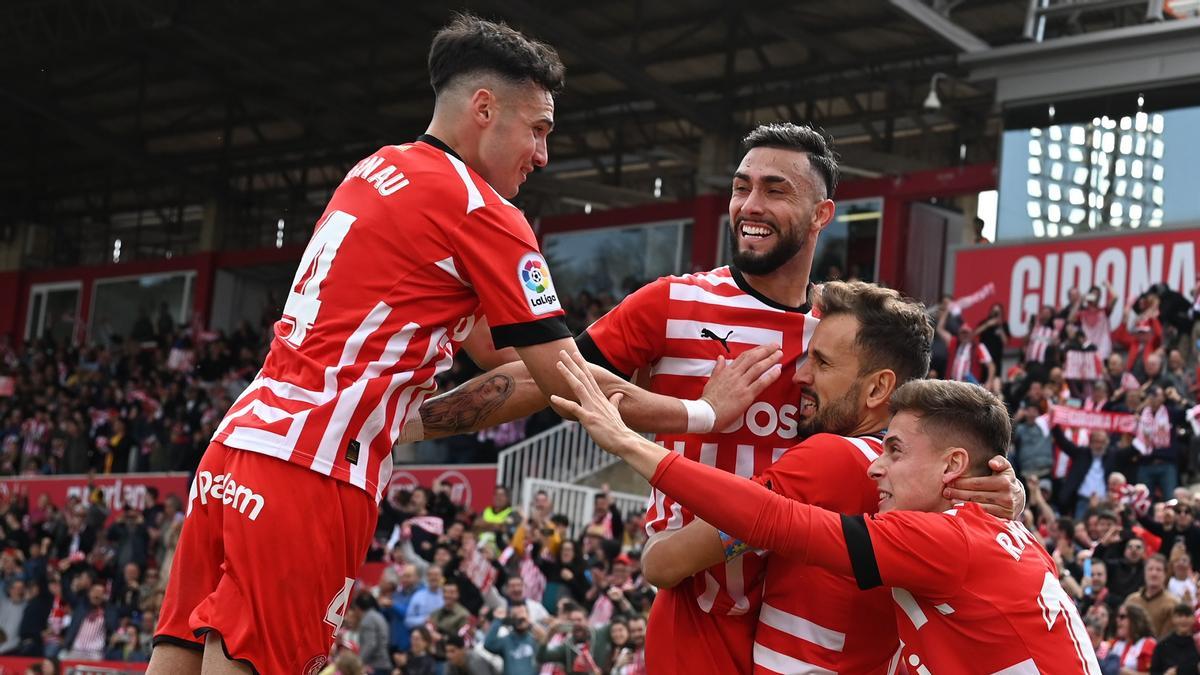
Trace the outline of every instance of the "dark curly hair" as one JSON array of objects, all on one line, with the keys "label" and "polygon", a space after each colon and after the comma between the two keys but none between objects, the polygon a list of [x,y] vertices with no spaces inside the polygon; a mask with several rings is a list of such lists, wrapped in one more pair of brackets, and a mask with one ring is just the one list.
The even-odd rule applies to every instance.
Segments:
[{"label": "dark curly hair", "polygon": [[428,68],[435,95],[439,94],[456,79],[464,75],[486,72],[495,74],[514,83],[533,83],[554,94],[560,93],[565,83],[565,69],[556,51],[550,46],[527,37],[504,23],[488,21],[468,13],[456,14],[450,23],[437,32],[432,42],[428,58]]}]

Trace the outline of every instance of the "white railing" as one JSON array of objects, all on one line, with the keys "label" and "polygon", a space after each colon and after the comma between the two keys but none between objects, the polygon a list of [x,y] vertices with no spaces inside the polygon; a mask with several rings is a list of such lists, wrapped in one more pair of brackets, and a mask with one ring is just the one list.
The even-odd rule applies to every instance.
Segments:
[{"label": "white railing", "polygon": [[[523,481],[521,497],[523,513],[529,514],[534,495],[539,491],[546,492],[551,502],[553,513],[565,515],[569,522],[568,532],[571,539],[576,539],[582,535],[587,524],[591,521],[594,514],[594,498],[601,490],[586,486],[534,478],[529,478]],[[648,505],[649,486],[647,484],[647,493],[642,495],[610,491],[609,495],[623,517],[628,518],[629,514],[644,512]]]},{"label": "white railing", "polygon": [[537,478],[564,483],[572,483],[620,461],[616,457],[607,453],[594,443],[583,428],[576,421],[563,423],[507,448],[499,453],[497,468],[497,484],[507,486],[514,498],[522,494],[523,484],[527,479]]}]

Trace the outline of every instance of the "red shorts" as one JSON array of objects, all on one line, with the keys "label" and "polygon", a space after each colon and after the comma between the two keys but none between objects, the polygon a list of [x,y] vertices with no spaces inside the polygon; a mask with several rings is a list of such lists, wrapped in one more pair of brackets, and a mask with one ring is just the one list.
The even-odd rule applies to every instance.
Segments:
[{"label": "red shorts", "polygon": [[187,511],[170,574],[154,642],[202,650],[206,633],[213,630],[222,637],[228,657],[246,663],[262,674],[313,675],[324,666],[376,526],[378,509],[374,499],[361,489],[276,458],[211,443],[202,458],[190,490]]}]

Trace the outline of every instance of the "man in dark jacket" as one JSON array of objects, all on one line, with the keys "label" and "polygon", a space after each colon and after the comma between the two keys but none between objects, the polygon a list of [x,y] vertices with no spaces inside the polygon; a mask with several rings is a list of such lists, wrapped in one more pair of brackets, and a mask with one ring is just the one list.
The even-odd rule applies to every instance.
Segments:
[{"label": "man in dark jacket", "polygon": [[118,625],[117,609],[107,604],[107,591],[103,584],[96,583],[90,587],[87,598],[76,607],[64,636],[64,657],[69,658],[98,660],[102,658],[110,637]]},{"label": "man in dark jacket", "polygon": [[1185,603],[1178,603],[1173,610],[1171,621],[1172,630],[1169,635],[1160,636],[1151,661],[1150,675],[1162,675],[1168,671],[1180,674],[1196,672],[1200,658],[1192,634],[1194,619],[1191,608]]},{"label": "man in dark jacket", "polygon": [[1071,457],[1071,466],[1062,484],[1062,489],[1059,494],[1059,506],[1064,514],[1074,514],[1077,521],[1082,519],[1088,509],[1091,496],[1106,497],[1107,476],[1116,468],[1118,449],[1110,446],[1108,433],[1102,430],[1095,429],[1090,432],[1088,445],[1084,447],[1077,445],[1068,438],[1061,428],[1056,426],[1051,429],[1051,434],[1057,447]]}]

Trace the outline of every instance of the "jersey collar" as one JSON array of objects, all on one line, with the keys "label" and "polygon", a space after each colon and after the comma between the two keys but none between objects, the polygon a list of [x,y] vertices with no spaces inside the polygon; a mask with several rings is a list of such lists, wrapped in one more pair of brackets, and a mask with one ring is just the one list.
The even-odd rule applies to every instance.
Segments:
[{"label": "jersey collar", "polygon": [[431,134],[426,133],[418,136],[417,141],[423,142],[432,146],[462,161],[462,157],[445,142]]},{"label": "jersey collar", "polygon": [[765,296],[752,287],[745,279],[741,271],[731,264],[729,266],[731,276],[738,287],[744,292],[770,307],[785,311],[806,314],[812,311],[811,299],[814,286],[810,281],[808,285],[806,295],[807,302],[799,307],[788,306],[777,302]]}]

